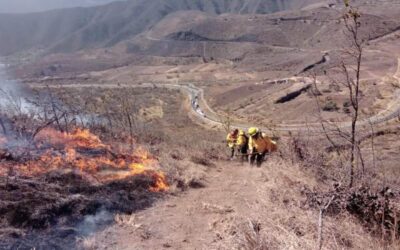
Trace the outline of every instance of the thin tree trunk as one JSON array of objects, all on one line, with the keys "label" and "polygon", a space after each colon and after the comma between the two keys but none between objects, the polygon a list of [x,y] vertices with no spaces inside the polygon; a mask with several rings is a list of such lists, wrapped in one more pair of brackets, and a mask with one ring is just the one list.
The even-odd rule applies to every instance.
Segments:
[{"label": "thin tree trunk", "polygon": [[397,222],[398,224],[397,219],[397,213],[398,212],[394,211],[394,218],[393,229],[392,240],[392,244],[396,244],[395,243],[397,236],[398,225]]},{"label": "thin tree trunk", "polygon": [[357,119],[355,114],[355,119],[354,117],[352,121],[351,136],[351,143],[350,162],[350,174],[349,172],[350,178],[350,182],[349,184],[350,188],[353,187],[354,182],[354,178],[355,160],[355,152],[356,146],[355,141],[356,125]]},{"label": "thin tree trunk", "polygon": [[129,127],[130,139],[129,138],[131,149],[133,149],[133,125],[131,115],[130,115],[128,110],[126,110],[126,114],[128,122]]},{"label": "thin tree trunk", "polygon": [[51,106],[57,126],[62,133],[63,131],[63,130],[57,114],[57,110],[56,105],[55,103],[49,87],[47,87],[49,92]]},{"label": "thin tree trunk", "polygon": [[323,245],[323,217],[324,213],[329,207],[333,201],[335,197],[336,196],[332,196],[328,202],[322,207],[321,207],[319,211],[318,228],[318,243],[317,241],[318,246],[318,250],[321,250]]},{"label": "thin tree trunk", "polygon": [[7,131],[4,123],[2,119],[0,117],[0,125],[2,128],[4,136],[5,135],[7,135]]},{"label": "thin tree trunk", "polygon": [[318,229],[318,250],[321,250],[322,249],[323,237],[323,211],[325,211],[321,208],[319,211]]},{"label": "thin tree trunk", "polygon": [[69,126],[68,119],[67,115],[64,115],[65,130],[67,134],[68,132],[69,134]]}]

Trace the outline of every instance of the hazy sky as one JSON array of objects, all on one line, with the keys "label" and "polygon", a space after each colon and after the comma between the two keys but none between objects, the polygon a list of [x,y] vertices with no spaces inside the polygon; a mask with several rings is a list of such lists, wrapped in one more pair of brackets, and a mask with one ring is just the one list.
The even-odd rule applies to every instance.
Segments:
[{"label": "hazy sky", "polygon": [[81,6],[88,6],[104,4],[119,0],[0,0],[0,13],[13,13],[30,12],[34,12],[48,10],[52,9],[72,7]]}]

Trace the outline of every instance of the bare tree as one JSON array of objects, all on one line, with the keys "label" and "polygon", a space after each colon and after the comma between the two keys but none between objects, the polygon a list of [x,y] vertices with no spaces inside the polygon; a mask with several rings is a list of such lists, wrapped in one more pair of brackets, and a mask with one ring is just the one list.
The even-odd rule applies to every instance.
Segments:
[{"label": "bare tree", "polygon": [[[350,5],[349,0],[344,0],[346,11],[342,17],[344,25],[344,32],[348,46],[342,50],[342,58],[338,67],[338,78],[330,77],[333,85],[337,87],[341,85],[347,90],[348,107],[351,118],[350,129],[345,129],[334,123],[325,122],[322,118],[322,108],[318,97],[321,93],[318,88],[317,84],[316,75],[312,75],[314,84],[313,85],[315,93],[313,93],[316,101],[323,132],[325,136],[340,159],[343,155],[340,150],[349,148],[348,158],[346,154],[346,162],[348,159],[349,165],[348,175],[349,181],[349,187],[353,187],[354,183],[355,173],[357,167],[360,163],[364,172],[365,165],[360,146],[360,140],[357,138],[359,133],[357,124],[360,118],[360,102],[362,93],[361,88],[361,68],[363,60],[363,51],[366,40],[362,38],[360,33],[361,23],[360,19],[361,15],[357,9]],[[342,145],[336,141],[339,140],[344,140],[349,147]]]},{"label": "bare tree", "polygon": [[129,140],[131,148],[133,148],[134,144],[134,134],[136,126],[135,119],[135,115],[136,108],[135,97],[132,97],[127,90],[123,92],[119,99],[120,103],[121,113],[122,119],[126,125],[123,127],[128,127],[129,136]]},{"label": "bare tree", "polygon": [[224,130],[228,133],[231,131],[233,120],[233,115],[231,110],[229,109],[227,109],[225,113],[227,114],[225,115],[221,115],[220,114],[219,119],[222,125]]},{"label": "bare tree", "polygon": [[362,159],[357,139],[357,123],[359,119],[360,103],[361,92],[360,89],[361,68],[363,55],[363,50],[365,42],[360,35],[360,30],[361,24],[360,19],[361,13],[349,4],[349,0],[345,0],[346,12],[343,17],[345,28],[345,33],[350,43],[349,48],[345,52],[351,62],[347,63],[343,59],[340,65],[341,71],[345,79],[341,83],[348,89],[348,97],[350,102],[351,114],[352,117],[351,122],[350,138],[349,138],[351,146],[350,152],[349,187],[354,186],[354,179],[357,155]]},{"label": "bare tree", "polygon": [[[7,135],[7,131],[4,123],[2,117],[0,117],[0,125],[3,131],[3,134],[6,135]],[[0,113],[1,115],[1,111],[0,109]]]}]

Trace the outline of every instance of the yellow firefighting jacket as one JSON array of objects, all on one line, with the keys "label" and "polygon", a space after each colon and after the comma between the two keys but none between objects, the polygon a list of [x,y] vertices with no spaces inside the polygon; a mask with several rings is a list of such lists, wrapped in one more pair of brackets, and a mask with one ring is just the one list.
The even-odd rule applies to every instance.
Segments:
[{"label": "yellow firefighting jacket", "polygon": [[258,136],[254,136],[249,138],[249,148],[251,153],[264,153],[269,152],[267,153],[273,152],[277,150],[277,147],[276,142],[275,142],[269,138],[266,134],[262,133],[258,133]]},{"label": "yellow firefighting jacket", "polygon": [[239,134],[237,139],[236,146],[240,147],[248,143],[248,139],[243,131],[239,131]]},{"label": "yellow firefighting jacket", "polygon": [[227,144],[229,148],[234,148],[236,144],[238,139],[238,135],[234,135],[230,133],[229,133],[226,138]]}]

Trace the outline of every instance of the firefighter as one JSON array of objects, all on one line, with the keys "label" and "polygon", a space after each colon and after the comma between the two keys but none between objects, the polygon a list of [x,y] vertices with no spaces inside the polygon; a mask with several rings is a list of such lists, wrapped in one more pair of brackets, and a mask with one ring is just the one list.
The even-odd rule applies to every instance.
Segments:
[{"label": "firefighter", "polygon": [[235,154],[235,150],[237,143],[239,135],[239,130],[237,129],[235,129],[229,133],[226,138],[227,145],[230,150],[230,159],[232,160],[234,158]]},{"label": "firefighter", "polygon": [[276,142],[275,142],[269,138],[266,134],[262,133],[258,128],[254,127],[250,128],[248,132],[249,136],[249,141],[248,145],[249,149],[249,162],[252,167],[256,162],[257,167],[261,167],[261,165],[265,158],[267,154],[277,150]]},{"label": "firefighter", "polygon": [[248,137],[244,131],[242,130],[240,130],[238,136],[238,138],[236,144],[238,152],[241,157],[240,158],[242,163],[248,159],[248,152],[247,154],[248,148]]}]

